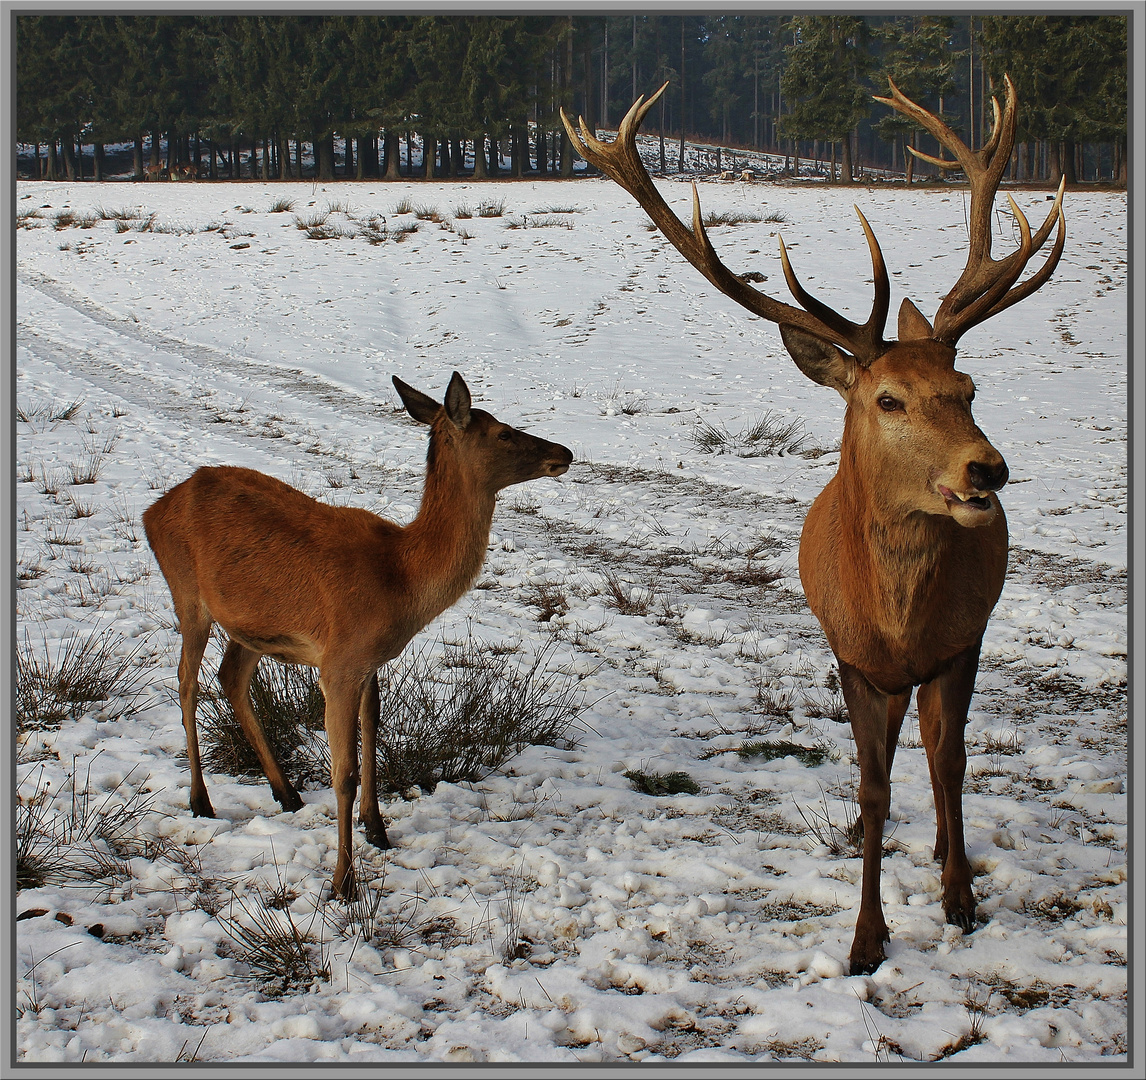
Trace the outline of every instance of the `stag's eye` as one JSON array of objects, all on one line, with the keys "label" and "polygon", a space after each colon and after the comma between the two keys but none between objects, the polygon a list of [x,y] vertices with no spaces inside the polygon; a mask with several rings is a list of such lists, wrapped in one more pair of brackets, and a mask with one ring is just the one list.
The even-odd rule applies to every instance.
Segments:
[{"label": "stag's eye", "polygon": [[512,432],[508,429],[503,429],[498,435],[498,439],[504,441],[509,441],[512,437]]},{"label": "stag's eye", "polygon": [[881,394],[877,400],[879,407],[886,412],[892,412],[903,409],[903,403],[888,394]]}]

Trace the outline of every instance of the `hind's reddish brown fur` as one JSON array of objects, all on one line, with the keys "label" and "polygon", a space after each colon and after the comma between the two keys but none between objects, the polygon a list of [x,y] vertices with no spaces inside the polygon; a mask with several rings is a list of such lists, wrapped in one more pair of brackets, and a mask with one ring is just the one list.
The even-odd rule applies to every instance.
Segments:
[{"label": "hind's reddish brown fur", "polygon": [[303,802],[278,763],[249,701],[249,682],[262,655],[317,668],[324,697],[333,786],[338,803],[338,850],[333,889],[346,897],[355,889],[351,859],[353,802],[358,785],[357,727],[361,724],[363,758],[361,816],[368,840],[381,847],[390,847],[377,798],[374,761],[379,710],[377,668],[397,656],[416,633],[468,591],[484,560],[497,491],[512,484],[565,472],[573,457],[567,448],[511,428],[472,406],[464,381],[455,372],[443,405],[394,379],[410,415],[431,427],[426,480],[419,515],[404,527],[360,509],[325,505],[265,474],[233,466],[201,468],[154,503],[142,516],[148,540],[171,591],[182,637],[178,685],[191,769],[191,809],[200,816],[215,816],[202,775],[195,720],[199,667],[214,622],[230,637],[218,677],[283,809],[298,810]]}]

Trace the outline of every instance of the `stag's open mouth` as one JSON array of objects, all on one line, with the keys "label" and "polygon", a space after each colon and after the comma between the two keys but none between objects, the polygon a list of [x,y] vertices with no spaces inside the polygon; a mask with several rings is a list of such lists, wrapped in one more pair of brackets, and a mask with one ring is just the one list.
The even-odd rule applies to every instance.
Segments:
[{"label": "stag's open mouth", "polygon": [[989,496],[976,494],[962,495],[942,485],[938,485],[938,491],[945,500],[949,507],[968,507],[975,510],[982,511],[990,510],[992,505]]}]

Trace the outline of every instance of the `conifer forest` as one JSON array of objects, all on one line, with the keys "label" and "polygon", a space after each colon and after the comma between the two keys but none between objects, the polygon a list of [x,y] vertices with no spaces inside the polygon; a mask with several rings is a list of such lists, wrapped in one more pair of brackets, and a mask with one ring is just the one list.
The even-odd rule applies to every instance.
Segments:
[{"label": "conifer forest", "polygon": [[934,154],[937,147],[908,120],[872,100],[892,78],[905,94],[939,114],[974,148],[990,136],[992,97],[1010,73],[1023,107],[1009,179],[1021,182],[1126,183],[1127,23],[1126,15],[788,15],[784,14],[266,15],[16,15],[16,20],[17,120],[21,176],[102,180],[112,174],[274,179],[572,175],[575,155],[560,125],[559,109],[582,115],[593,130],[614,128],[634,99],[670,84],[644,129],[662,137],[661,169],[683,169],[685,141],[780,154],[831,162],[831,176],[844,183],[875,171],[921,180],[934,172],[904,150],[909,146]]}]

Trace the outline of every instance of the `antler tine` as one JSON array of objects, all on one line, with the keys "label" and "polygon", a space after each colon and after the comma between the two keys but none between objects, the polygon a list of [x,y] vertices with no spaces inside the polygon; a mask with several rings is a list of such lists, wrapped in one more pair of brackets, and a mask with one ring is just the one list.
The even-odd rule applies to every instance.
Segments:
[{"label": "antler tine", "polygon": [[[1060,205],[1056,214],[1058,229],[1055,244],[1043,265],[1030,278],[1009,290],[991,309],[985,317],[990,317],[1023,299],[1035,291],[1048,280],[1058,263],[1064,248],[1066,237],[1065,215]],[[1034,247],[1039,247],[1036,235]]]},{"label": "antler tine", "polygon": [[[881,293],[879,268],[883,263],[876,244],[872,249],[877,283],[875,304],[867,323],[858,325],[811,297],[796,283],[781,240],[781,255],[790,287],[804,310],[771,298],[747,284],[720,261],[703,225],[698,194],[694,183],[692,227],[686,226],[669,207],[648,175],[636,147],[636,135],[642,119],[668,86],[668,82],[646,101],[638,97],[620,124],[615,142],[605,143],[591,135],[581,117],[576,129],[562,108],[559,115],[576,151],[634,197],[667,239],[715,287],[753,313],[772,322],[793,327],[848,350],[861,364],[869,364],[886,350],[882,335],[887,313],[887,296]],[[870,248],[875,239],[864,221]],[[882,279],[886,284],[886,268],[882,269]]]},{"label": "antler tine", "polygon": [[782,236],[780,240],[781,259],[786,281],[793,296],[802,307],[842,334],[849,334],[864,341],[866,351],[882,352],[886,345],[882,337],[890,304],[890,282],[882,252],[873,231],[858,206],[854,206],[866,236],[872,263],[875,295],[871,315],[866,323],[858,327],[807,292],[798,280],[793,270]]},{"label": "antler tine", "polygon": [[[1004,259],[992,264],[999,270],[1000,277],[959,309],[949,308],[946,298],[935,318],[935,337],[953,343],[963,331],[988,319],[1030,295],[1048,280],[1059,262],[1066,240],[1065,216],[1062,207],[1065,178],[1060,183],[1054,205],[1038,232],[1032,235],[1027,219],[1009,194],[1008,199],[1020,229],[1020,247]],[[1034,254],[1042,248],[1051,228],[1057,222],[1058,228],[1055,244],[1041,267],[1031,277],[1017,285],[1015,283]]]},{"label": "antler tine", "polygon": [[[983,156],[989,160],[993,158],[1003,131],[1003,126],[997,97],[992,96],[991,100],[992,110],[992,131],[989,139],[982,149]],[[1010,80],[1008,75],[1005,80],[1010,87]],[[1013,85],[1009,89],[1013,95]]]},{"label": "antler tine", "polygon": [[945,122],[904,95],[889,77],[890,97],[874,96],[874,99],[893,108],[914,120],[937,139],[940,144],[956,155],[955,162],[944,161],[908,148],[916,157],[930,162],[942,168],[948,169],[961,166],[969,177],[977,170],[978,164],[971,151]]},{"label": "antler tine", "polygon": [[[968,259],[961,276],[942,301],[934,322],[935,338],[953,345],[963,332],[1030,294],[1048,279],[1057,262],[1065,239],[1065,217],[1062,211],[1063,184],[1047,219],[1032,237],[1025,217],[1011,198],[1011,206],[1019,224],[1021,241],[1018,249],[999,261],[991,257],[993,202],[1013,148],[1017,127],[1017,96],[1010,75],[1004,75],[1004,107],[992,96],[993,127],[989,140],[979,151],[973,151],[939,118],[909,99],[889,80],[892,96],[875,98],[915,120],[957,158],[953,163],[911,150],[915,156],[944,169],[962,166],[971,188]],[[1042,268],[1025,283],[1015,286],[1030,258],[1042,247],[1057,219],[1060,231],[1056,246]]]},{"label": "antler tine", "polygon": [[886,322],[890,301],[890,283],[887,269],[880,246],[870,225],[858,206],[854,206],[867,240],[873,268],[874,299],[872,311],[866,326],[872,336],[873,344],[879,341],[882,345],[882,335]]}]

